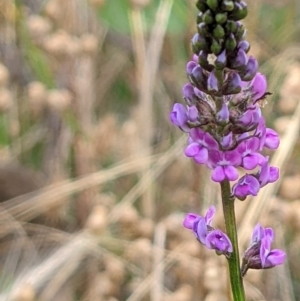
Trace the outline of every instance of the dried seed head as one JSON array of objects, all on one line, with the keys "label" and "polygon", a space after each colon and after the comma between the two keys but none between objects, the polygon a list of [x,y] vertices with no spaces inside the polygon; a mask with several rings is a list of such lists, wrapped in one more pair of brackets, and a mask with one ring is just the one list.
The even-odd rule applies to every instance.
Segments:
[{"label": "dried seed head", "polygon": [[38,40],[42,39],[43,38],[47,35],[48,35],[52,27],[50,21],[47,19],[38,15],[33,15],[28,18],[27,24],[29,31],[29,32],[33,39]]},{"label": "dried seed head", "polygon": [[8,70],[5,66],[0,63],[0,87],[6,86],[8,84],[9,78],[9,74]]},{"label": "dried seed head", "polygon": [[153,220],[144,218],[146,219],[144,219],[140,220],[138,227],[139,229],[139,235],[142,237],[147,238],[151,238],[153,235],[154,228],[154,224]]},{"label": "dried seed head", "polygon": [[80,47],[80,43],[76,37],[71,37],[69,34],[64,31],[59,31],[47,37],[46,37],[43,43],[43,48],[51,54],[59,58],[59,57],[63,57],[67,55],[71,56],[76,55],[81,51]]},{"label": "dried seed head", "polygon": [[119,219],[119,221],[124,227],[133,226],[131,225],[135,226],[138,224],[139,220],[139,215],[137,211],[134,207],[130,206],[126,206],[123,210],[122,208],[122,213]]},{"label": "dried seed head", "polygon": [[109,256],[109,257],[104,259],[105,263],[106,270],[107,274],[112,281],[119,284],[123,282],[125,274],[125,268],[123,262],[119,259],[115,257]]},{"label": "dried seed head", "polygon": [[27,88],[28,98],[30,106],[34,109],[38,108],[40,110],[44,105],[46,100],[47,92],[46,87],[41,82],[35,81],[29,84]]},{"label": "dried seed head", "polygon": [[5,88],[1,88],[3,89],[0,89],[0,112],[4,112],[11,108],[13,104],[13,97],[11,91]]},{"label": "dried seed head", "polygon": [[101,234],[105,231],[107,224],[107,211],[105,207],[101,205],[98,205],[93,208],[92,212],[89,216],[86,223],[85,227],[91,232],[96,235],[100,235]]},{"label": "dried seed head", "polygon": [[72,98],[71,94],[68,90],[64,89],[60,89],[62,90],[51,90],[49,91],[46,99],[48,107],[58,112],[62,112],[62,111],[66,110],[66,108],[70,106]]},{"label": "dried seed head", "polygon": [[94,55],[97,51],[98,45],[98,41],[96,36],[91,34],[84,34],[86,35],[82,35],[80,39],[80,45],[83,53],[89,55]]},{"label": "dried seed head", "polygon": [[47,2],[47,4],[45,8],[45,12],[47,16],[55,21],[61,19],[63,12],[61,9],[60,4],[59,6],[59,1],[55,0],[51,0]]}]

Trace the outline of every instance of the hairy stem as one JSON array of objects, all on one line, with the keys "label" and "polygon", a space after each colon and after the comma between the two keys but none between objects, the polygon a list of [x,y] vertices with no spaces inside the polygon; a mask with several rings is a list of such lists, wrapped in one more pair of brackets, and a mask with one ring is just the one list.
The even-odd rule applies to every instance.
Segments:
[{"label": "hairy stem", "polygon": [[231,241],[233,246],[233,252],[228,260],[231,288],[234,301],[245,301],[245,296],[242,277],[241,274],[240,269],[239,252],[238,247],[237,232],[235,216],[234,205],[234,200],[230,196],[231,193],[230,188],[230,184],[228,180],[224,180],[221,184],[221,189],[223,209],[224,216],[227,234]]}]

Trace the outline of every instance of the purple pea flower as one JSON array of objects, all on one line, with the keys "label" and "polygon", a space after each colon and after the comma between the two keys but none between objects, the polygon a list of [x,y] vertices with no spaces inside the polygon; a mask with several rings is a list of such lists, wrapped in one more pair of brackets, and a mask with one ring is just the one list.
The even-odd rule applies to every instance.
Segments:
[{"label": "purple pea flower", "polygon": [[225,151],[211,150],[209,153],[209,158],[208,163],[207,165],[212,169],[213,169],[211,177],[212,180],[216,182],[221,182],[226,179],[230,181],[235,181],[238,177],[238,172],[236,168],[238,166],[241,164],[241,157],[240,153],[236,150],[230,151]]},{"label": "purple pea flower", "polygon": [[236,196],[238,199],[243,200],[249,195],[251,195],[256,196],[258,193],[260,188],[260,184],[256,177],[252,175],[246,174],[246,175],[239,179],[237,183],[233,185],[232,190],[232,195]]},{"label": "purple pea flower", "polygon": [[245,252],[243,257],[243,261],[241,270],[244,277],[248,269],[265,269],[274,267],[283,263],[286,257],[285,252],[279,249],[271,249],[271,245],[274,239],[274,232],[272,228],[264,228],[258,223],[253,230],[252,239],[249,248]]},{"label": "purple pea flower", "polygon": [[204,217],[193,213],[188,213],[185,218],[182,225],[188,229],[192,230],[195,236],[201,244],[205,245],[209,249],[213,249],[219,254],[225,254],[227,257],[233,250],[233,248],[230,240],[227,235],[220,230],[219,229],[215,229],[211,226],[212,220],[216,210],[214,206],[210,206]]},{"label": "purple pea flower", "polygon": [[195,162],[199,164],[203,164],[207,162],[208,158],[208,150],[218,149],[218,145],[214,138],[208,133],[198,128],[194,129],[190,129],[190,139],[191,143],[187,146],[185,150],[185,156],[194,158]]},{"label": "purple pea flower", "polygon": [[239,144],[238,149],[242,157],[242,162],[241,166],[245,168],[247,170],[251,170],[255,168],[255,167],[263,162],[265,158],[261,154],[257,152],[259,150],[260,142],[259,138],[255,137],[251,137],[248,139],[243,141]]},{"label": "purple pea flower", "polygon": [[207,248],[217,250],[215,251],[219,254],[226,254],[231,253],[233,252],[233,248],[230,240],[228,236],[220,230],[217,229],[217,230],[210,231],[206,237],[206,244]]},{"label": "purple pea flower", "polygon": [[182,131],[187,132],[191,131],[190,130],[190,126],[189,128],[188,121],[189,121],[193,122],[197,120],[198,114],[197,108],[195,106],[191,106],[186,109],[185,106],[179,103],[175,103],[172,111],[170,114],[170,119],[173,124],[179,127]]},{"label": "purple pea flower", "polygon": [[279,177],[279,170],[278,168],[273,166],[269,166],[269,162],[268,161],[269,157],[266,157],[264,162],[261,166],[260,170],[257,175],[258,180],[260,184],[260,187],[264,187],[266,185],[270,183],[274,183]]}]

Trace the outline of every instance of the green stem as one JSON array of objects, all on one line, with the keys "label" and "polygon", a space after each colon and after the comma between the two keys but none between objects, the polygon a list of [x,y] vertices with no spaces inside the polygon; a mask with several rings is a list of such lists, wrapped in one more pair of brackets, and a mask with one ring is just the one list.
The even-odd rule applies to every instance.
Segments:
[{"label": "green stem", "polygon": [[234,205],[234,200],[229,196],[231,195],[230,184],[228,180],[224,180],[221,184],[221,189],[223,209],[227,234],[231,241],[233,248],[233,252],[228,260],[231,288],[234,301],[246,301],[245,296],[242,277],[241,274],[240,269],[239,252],[238,247],[237,232],[235,216]]}]

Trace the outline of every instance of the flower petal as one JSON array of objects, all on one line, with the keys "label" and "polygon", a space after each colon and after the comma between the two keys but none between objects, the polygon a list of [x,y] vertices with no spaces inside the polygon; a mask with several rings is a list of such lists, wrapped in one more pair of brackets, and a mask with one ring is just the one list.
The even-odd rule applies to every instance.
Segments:
[{"label": "flower petal", "polygon": [[224,171],[223,167],[221,166],[217,166],[213,171],[211,175],[211,179],[216,182],[222,182],[225,178],[226,177]]},{"label": "flower petal", "polygon": [[200,216],[196,214],[192,213],[188,213],[185,218],[183,222],[183,225],[185,228],[192,229],[194,228],[195,221],[196,223],[200,218]]},{"label": "flower petal", "polygon": [[226,177],[229,181],[233,181],[237,180],[239,175],[237,169],[235,167],[231,166],[224,166],[224,172],[226,176]]}]

